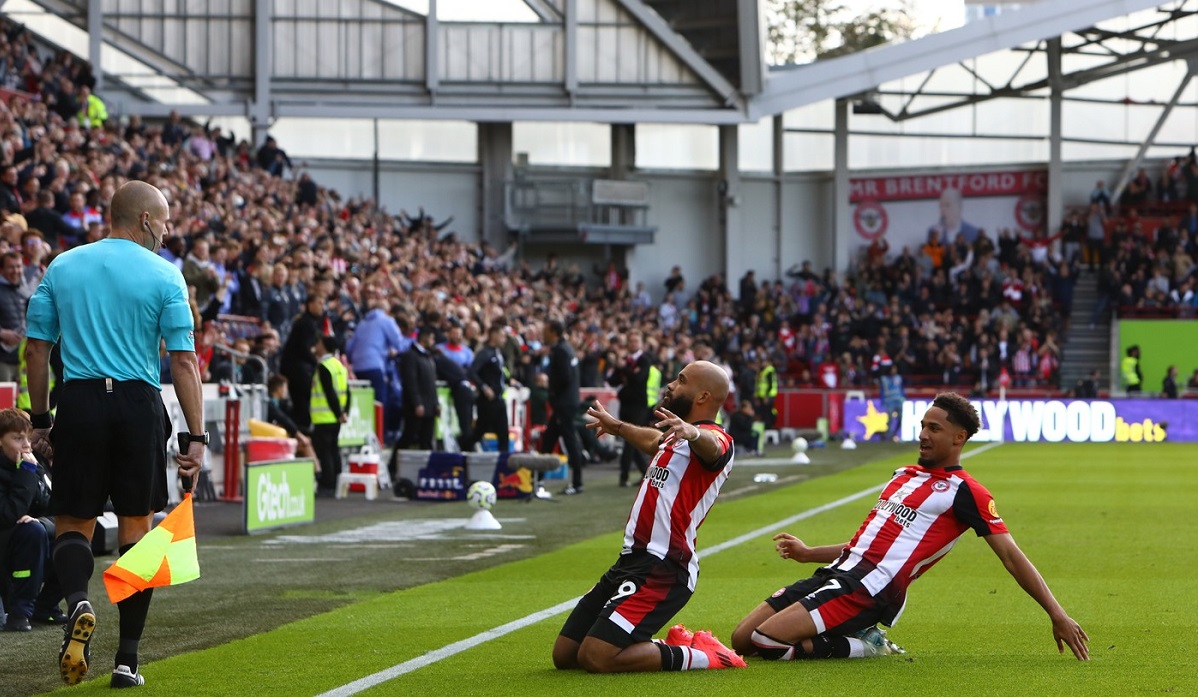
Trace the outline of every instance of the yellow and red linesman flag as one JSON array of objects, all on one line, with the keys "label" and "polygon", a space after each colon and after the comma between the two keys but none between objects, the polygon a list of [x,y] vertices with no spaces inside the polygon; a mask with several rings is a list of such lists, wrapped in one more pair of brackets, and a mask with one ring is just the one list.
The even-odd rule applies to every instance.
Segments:
[{"label": "yellow and red linesman flag", "polygon": [[182,502],[154,528],[103,573],[103,579],[111,602],[115,604],[132,595],[148,588],[181,584],[200,577],[195,536],[193,505],[190,493],[186,494]]}]

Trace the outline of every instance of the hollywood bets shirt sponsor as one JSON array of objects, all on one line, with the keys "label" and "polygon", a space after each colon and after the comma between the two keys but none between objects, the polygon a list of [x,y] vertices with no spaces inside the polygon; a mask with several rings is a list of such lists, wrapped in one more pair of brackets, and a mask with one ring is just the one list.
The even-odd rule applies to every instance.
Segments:
[{"label": "hollywood bets shirt sponsor", "polygon": [[658,451],[649,467],[634,503],[625,529],[623,554],[639,551],[645,551],[661,559],[675,561],[688,570],[688,586],[693,592],[697,579],[699,558],[695,548],[697,531],[713,504],[733,465],[734,449],[731,437],[719,426],[711,422],[699,422],[696,426],[715,435],[720,447],[720,454],[712,465],[706,468],[692,452],[688,442],[673,435],[663,438]]},{"label": "hollywood bets shirt sponsor", "polygon": [[961,535],[971,528],[978,536],[1008,533],[989,491],[958,466],[941,469],[931,469],[913,465],[898,469],[883,490],[877,502],[838,560],[828,567],[859,580],[869,592],[892,608],[891,622],[895,619],[905,601],[907,587],[949,552]]}]

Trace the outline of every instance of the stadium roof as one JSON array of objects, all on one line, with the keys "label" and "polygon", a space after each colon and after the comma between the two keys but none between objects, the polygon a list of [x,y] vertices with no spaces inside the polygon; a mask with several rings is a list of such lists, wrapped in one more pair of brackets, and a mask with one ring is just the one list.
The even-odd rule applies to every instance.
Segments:
[{"label": "stadium roof", "polygon": [[[826,99],[861,98],[889,82],[927,74],[901,108],[879,110],[897,121],[999,97],[1044,96],[1050,85],[1046,58],[1061,55],[1058,88],[1065,89],[1126,72],[1194,56],[1198,47],[1192,22],[1196,0],[1178,0],[1154,12],[1160,0],[1048,0],[916,40],[800,66],[766,67],[763,58],[762,0],[526,0],[535,22],[439,22],[434,1],[425,15],[378,0],[228,0],[199,7],[176,0],[140,0],[134,5],[80,0],[29,0],[89,34],[89,57],[102,65],[111,109],[160,116],[176,108],[193,115],[246,116],[260,128],[281,117],[341,117],[499,121],[540,120],[615,123],[669,123],[728,124],[752,122]],[[119,51],[135,58],[159,76],[203,97],[206,103],[155,101],[109,65],[108,56]],[[938,90],[934,107],[914,108],[935,70],[957,66],[975,75],[967,89]],[[1017,66],[1007,77],[983,79],[981,67],[967,63],[996,52]]]}]

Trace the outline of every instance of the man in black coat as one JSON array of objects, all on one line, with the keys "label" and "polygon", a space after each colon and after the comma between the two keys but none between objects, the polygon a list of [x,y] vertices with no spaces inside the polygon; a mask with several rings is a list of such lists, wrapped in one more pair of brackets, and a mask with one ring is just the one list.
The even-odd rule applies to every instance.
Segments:
[{"label": "man in black coat", "polygon": [[56,249],[60,239],[68,239],[79,233],[66,223],[61,214],[54,210],[54,193],[48,190],[43,190],[38,193],[38,205],[26,215],[28,227],[40,231],[46,241],[51,247]]},{"label": "man in black coat", "polygon": [[471,380],[478,386],[480,393],[477,400],[477,418],[473,441],[477,442],[487,433],[495,433],[499,452],[507,452],[509,448],[509,424],[504,392],[508,383],[508,372],[501,349],[506,337],[503,324],[493,324],[487,330],[486,345],[476,354],[470,370]]},{"label": "man in black coat", "polygon": [[581,443],[574,425],[574,416],[580,405],[580,386],[579,363],[573,349],[564,336],[564,324],[558,320],[551,320],[545,326],[543,333],[544,344],[549,347],[548,389],[549,402],[552,412],[542,439],[540,452],[550,453],[560,437],[566,450],[572,483],[561,492],[565,495],[581,494],[583,490],[582,475],[583,459]]},{"label": "man in black coat", "polygon": [[[607,381],[610,385],[619,387],[617,394],[619,401],[619,418],[626,423],[637,426],[649,426],[648,382],[651,364],[650,355],[643,350],[643,338],[639,332],[633,332],[628,335],[627,355],[612,368]],[[646,455],[633,447],[624,447],[621,453],[620,463],[619,486],[624,487],[630,486],[629,478],[633,462],[642,476],[646,473],[648,463]]]},{"label": "man in black coat", "polygon": [[472,452],[474,447],[474,418],[475,396],[474,387],[469,378],[467,369],[434,346],[433,353],[437,378],[445,383],[450,391],[450,397],[459,424],[458,444],[461,452]]},{"label": "man in black coat", "polygon": [[311,294],[308,299],[304,311],[295,319],[281,353],[280,362],[280,372],[287,378],[293,405],[292,417],[302,430],[307,430],[310,425],[309,403],[312,380],[316,370],[317,360],[312,351],[318,337],[331,330],[325,310],[325,300],[320,294]]},{"label": "man in black coat", "polygon": [[439,411],[439,403],[436,390],[436,365],[432,350],[436,340],[436,330],[432,327],[423,327],[418,338],[399,358],[400,376],[402,386],[404,423],[403,432],[395,451],[413,448],[432,451],[435,421]]}]

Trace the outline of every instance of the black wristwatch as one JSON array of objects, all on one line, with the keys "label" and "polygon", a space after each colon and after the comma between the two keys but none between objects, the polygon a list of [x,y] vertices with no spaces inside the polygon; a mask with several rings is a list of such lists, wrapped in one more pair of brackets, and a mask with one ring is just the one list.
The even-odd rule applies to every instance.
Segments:
[{"label": "black wristwatch", "polygon": [[210,444],[210,435],[208,431],[206,431],[201,434],[179,433],[178,436],[180,441],[185,441],[189,445],[192,443],[201,443],[206,446]]}]

